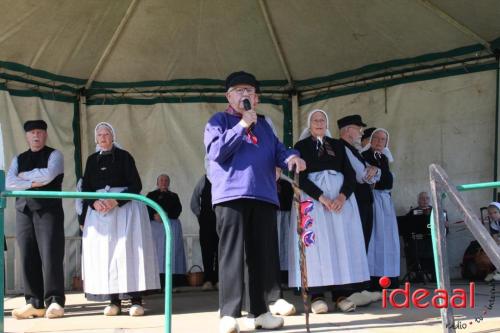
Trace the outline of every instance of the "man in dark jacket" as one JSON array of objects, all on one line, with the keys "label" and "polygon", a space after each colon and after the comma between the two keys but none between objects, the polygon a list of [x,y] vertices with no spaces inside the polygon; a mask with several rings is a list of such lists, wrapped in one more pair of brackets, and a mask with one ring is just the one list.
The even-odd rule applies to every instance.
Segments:
[{"label": "man in dark jacket", "polygon": [[340,137],[346,148],[346,152],[350,162],[356,174],[357,185],[355,191],[356,200],[358,205],[365,241],[365,246],[367,250],[371,236],[373,223],[373,195],[371,185],[380,179],[380,170],[374,166],[370,166],[361,155],[359,151],[363,129],[366,126],[359,115],[350,115],[340,119],[337,121],[340,132]]},{"label": "man in dark jacket", "polygon": [[211,190],[211,184],[206,175],[203,175],[197,184],[193,192],[190,205],[192,211],[197,217],[199,224],[199,237],[202,255],[204,270],[204,283],[202,287],[203,290],[212,290],[217,286],[218,280],[218,248],[219,238],[216,231],[216,217],[212,207]]}]

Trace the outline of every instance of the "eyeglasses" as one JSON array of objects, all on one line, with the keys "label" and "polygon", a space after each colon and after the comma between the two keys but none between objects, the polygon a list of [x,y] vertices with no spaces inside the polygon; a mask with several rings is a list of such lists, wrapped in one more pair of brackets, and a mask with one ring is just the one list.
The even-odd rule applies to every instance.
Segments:
[{"label": "eyeglasses", "polygon": [[354,126],[348,126],[348,128],[352,128],[356,130],[354,131],[359,131],[360,134],[363,134],[364,130],[362,127]]},{"label": "eyeglasses", "polygon": [[230,88],[228,91],[228,93],[233,92],[238,93],[236,94],[242,95],[246,92],[248,95],[252,95],[256,93],[256,92],[255,88],[247,88],[239,87],[237,88]]}]

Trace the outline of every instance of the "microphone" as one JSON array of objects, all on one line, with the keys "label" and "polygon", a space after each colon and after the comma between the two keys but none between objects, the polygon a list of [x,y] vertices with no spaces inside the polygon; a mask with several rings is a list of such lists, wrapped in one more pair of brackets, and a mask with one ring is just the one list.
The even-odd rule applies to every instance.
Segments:
[{"label": "microphone", "polygon": [[[249,99],[245,98],[243,101],[243,105],[246,111],[248,111],[252,109],[251,103],[250,103]],[[254,129],[255,125],[255,123],[252,123],[249,128],[250,132],[251,131]]]},{"label": "microphone", "polygon": [[246,111],[248,111],[252,109],[250,102],[248,99],[244,99],[243,101],[243,105]]},{"label": "microphone", "polygon": [[[258,141],[257,137],[252,133],[253,128],[254,130],[255,124],[256,123],[252,123],[247,130],[247,136],[248,134],[250,138],[253,143],[256,144]],[[243,101],[243,105],[246,111],[248,111],[252,109],[251,103],[250,103],[249,99],[245,98]]]}]

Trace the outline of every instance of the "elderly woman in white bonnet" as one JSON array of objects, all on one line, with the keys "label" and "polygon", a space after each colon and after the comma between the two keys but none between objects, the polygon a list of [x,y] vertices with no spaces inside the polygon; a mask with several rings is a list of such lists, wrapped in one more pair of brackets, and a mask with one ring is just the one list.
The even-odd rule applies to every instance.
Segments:
[{"label": "elderly woman in white bonnet", "polygon": [[[352,311],[357,307],[354,301],[346,297],[367,283],[369,277],[367,261],[362,228],[356,200],[353,194],[356,184],[355,175],[345,151],[344,145],[338,140],[332,138],[328,128],[328,115],[322,110],[313,110],[308,117],[308,126],[303,132],[300,140],[295,146],[307,164],[307,170],[300,173],[299,184],[304,193],[301,200],[312,199],[314,206],[310,214],[313,220],[312,230],[315,234],[315,242],[307,248],[306,253],[308,286],[311,294],[313,313],[328,313],[328,306],[322,292],[328,290],[332,291],[332,298],[338,308],[345,312]],[[291,227],[289,237],[289,283],[293,288],[301,285],[299,269],[298,236],[295,229]],[[292,222],[296,219],[295,210],[292,210]]]},{"label": "elderly woman in white bonnet", "polygon": [[[121,300],[130,299],[132,303],[129,313],[132,317],[145,314],[142,304],[142,293],[148,290],[156,290],[160,288],[158,268],[156,264],[156,254],[152,244],[152,237],[147,209],[143,204],[136,201],[106,199],[102,200],[88,199],[83,202],[88,207],[83,232],[82,266],[85,294],[87,299],[95,301],[110,301],[103,314],[109,316],[121,314]],[[126,151],[117,146],[114,128],[109,124],[101,121],[95,128],[96,152],[88,157],[83,178],[82,190],[86,192],[122,192],[139,194],[143,187],[133,157]]]},{"label": "elderly woman in white bonnet", "polygon": [[398,278],[400,274],[400,246],[396,215],[391,195],[391,191],[393,187],[393,175],[389,167],[389,163],[393,162],[393,157],[388,147],[389,143],[389,135],[388,131],[382,128],[377,128],[371,133],[369,144],[363,148],[362,155],[370,165],[378,167],[381,171],[381,175],[380,180],[376,182],[373,190],[374,200],[373,208],[374,212],[374,223],[368,250],[368,260],[372,285],[372,291],[381,289],[378,281],[380,277],[385,276],[391,278],[391,284],[390,288],[396,288],[398,285]]},{"label": "elderly woman in white bonnet", "polygon": [[[171,264],[172,282],[173,287],[184,285],[186,281],[186,262],[183,237],[182,226],[179,217],[182,211],[182,206],[178,194],[170,190],[170,186],[171,182],[170,177],[166,174],[160,174],[157,178],[157,189],[148,193],[147,197],[159,204],[162,209],[167,213],[169,219],[173,245],[172,260]],[[165,258],[166,236],[163,223],[158,213],[148,206],[149,217],[151,221],[151,227],[153,235],[153,239],[158,259],[158,264],[160,275],[161,290],[164,291],[165,283]]]},{"label": "elderly woman in white bonnet", "polygon": [[[500,245],[500,202],[491,202],[487,208],[488,213],[488,217],[487,221],[484,221],[486,227],[489,231],[494,240]],[[500,270],[495,270],[487,275],[485,278],[485,281],[488,282],[492,280],[500,281]],[[491,266],[491,260],[490,264]]]}]

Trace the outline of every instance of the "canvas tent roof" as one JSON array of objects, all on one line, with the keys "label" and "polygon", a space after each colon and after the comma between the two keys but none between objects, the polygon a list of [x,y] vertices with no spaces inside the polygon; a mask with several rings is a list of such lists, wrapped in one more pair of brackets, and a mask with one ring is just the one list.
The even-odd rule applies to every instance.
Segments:
[{"label": "canvas tent roof", "polygon": [[[1,78],[33,87],[40,81],[52,89],[63,87],[61,93],[72,94],[87,84],[87,88],[156,87],[167,90],[181,87],[222,89],[221,80],[233,70],[244,69],[253,72],[260,80],[269,80],[268,89],[288,90],[293,88],[300,91],[365,79],[380,73],[396,75],[397,70],[412,71],[434,64],[458,63],[457,66],[477,65],[494,61],[493,52],[500,43],[500,2],[493,0],[472,1],[468,0],[308,0],[267,1],[139,0],[106,1],[99,0],[3,0],[0,5],[0,58]],[[433,67],[433,72],[442,70],[445,66]]]},{"label": "canvas tent roof", "polygon": [[[397,177],[394,199],[396,208],[402,213],[428,182],[427,166],[438,161],[458,182],[489,181],[500,173],[497,149],[491,142],[498,141],[498,63],[495,55],[500,45],[500,1],[494,0],[175,0],[1,0],[0,5],[0,112],[6,161],[25,149],[22,121],[40,117],[51,124],[50,144],[64,152],[66,173],[64,189],[73,190],[86,158],[94,149],[93,130],[96,123],[107,120],[117,129],[120,142],[136,159],[145,191],[153,189],[157,175],[167,170],[185,208],[182,219],[184,231],[197,234],[198,223],[187,208],[197,177],[203,174],[203,127],[210,116],[225,106],[223,80],[229,72],[242,69],[254,73],[264,84],[260,110],[271,118],[286,145],[293,145],[292,134],[298,135],[306,122],[307,112],[315,108],[326,109],[332,122],[342,116],[359,112],[367,123],[386,128],[391,132],[391,148],[396,159],[393,168]],[[66,201],[66,235],[76,235],[78,231],[72,203]],[[463,233],[451,233],[455,259],[449,262],[457,263],[466,243]],[[492,197],[484,193],[471,198],[477,208]],[[14,220],[13,204],[8,204],[7,220]],[[67,257],[77,257],[79,246],[73,245]],[[13,224],[6,224],[7,234],[13,234]],[[459,275],[459,266],[454,265],[455,275]],[[70,282],[72,270],[67,270]]]}]

